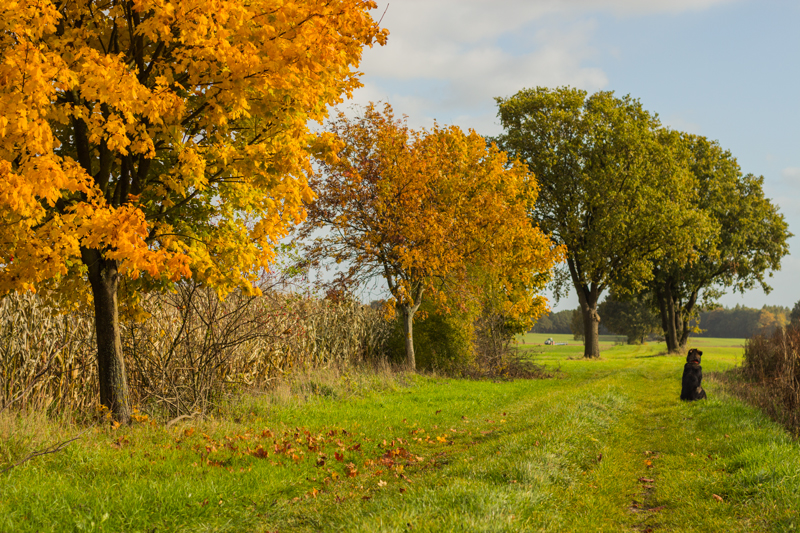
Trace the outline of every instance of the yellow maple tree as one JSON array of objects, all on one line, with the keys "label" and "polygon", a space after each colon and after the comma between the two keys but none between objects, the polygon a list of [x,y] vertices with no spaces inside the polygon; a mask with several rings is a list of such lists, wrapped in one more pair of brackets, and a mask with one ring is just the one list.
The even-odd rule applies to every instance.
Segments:
[{"label": "yellow maple tree", "polygon": [[151,283],[162,285],[191,275],[224,291],[251,285],[259,271],[273,262],[275,244],[305,215],[303,204],[314,197],[306,179],[312,172],[308,156],[324,148],[329,139],[309,132],[308,121],[325,119],[328,106],[339,102],[359,85],[357,67],[364,46],[385,42],[387,33],[368,14],[376,5],[370,0],[5,0],[0,6],[0,292],[34,289],[47,280],[86,278],[91,286],[96,316],[101,400],[121,421],[129,418],[126,378],[121,352],[117,311],[117,286],[121,275],[135,279],[144,273]]},{"label": "yellow maple tree", "polygon": [[[413,341],[413,320],[425,294],[444,306],[448,294],[472,294],[468,266],[480,266],[485,273],[490,273],[503,294],[509,295],[502,304],[507,315],[535,317],[546,309],[546,300],[537,294],[543,287],[554,264],[564,253],[530,223],[527,214],[537,197],[536,181],[523,164],[508,161],[506,155],[473,131],[466,133],[454,126],[415,130],[396,117],[387,103],[382,110],[370,103],[359,118],[350,119],[341,113],[329,128],[341,145],[334,159],[318,160],[322,170],[310,182],[318,197],[309,208],[309,216],[300,235],[307,240],[310,263],[319,264],[328,257],[343,266],[333,283],[343,289],[377,276],[384,277],[396,307],[401,311],[406,341],[407,367],[416,368]],[[329,230],[321,235],[316,233],[321,227]]]}]

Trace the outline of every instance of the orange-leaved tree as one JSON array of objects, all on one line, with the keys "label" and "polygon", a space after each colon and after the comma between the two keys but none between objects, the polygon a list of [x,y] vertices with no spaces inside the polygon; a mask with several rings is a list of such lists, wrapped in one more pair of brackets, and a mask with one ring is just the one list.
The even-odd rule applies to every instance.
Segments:
[{"label": "orange-leaved tree", "polygon": [[536,293],[545,285],[554,262],[561,258],[562,250],[529,223],[526,213],[537,197],[536,181],[522,164],[508,162],[506,155],[475,132],[465,133],[456,126],[414,130],[395,117],[388,103],[382,110],[370,103],[359,118],[349,119],[341,113],[329,128],[341,144],[336,160],[320,161],[321,171],[310,182],[318,198],[310,205],[301,236],[306,239],[310,262],[315,265],[327,258],[343,265],[333,282],[344,287],[360,284],[378,275],[383,277],[403,320],[408,368],[414,369],[413,320],[425,294],[445,303],[448,284],[469,284],[469,266],[488,267],[510,298],[508,312],[535,316],[545,309],[547,301]]},{"label": "orange-leaved tree", "polygon": [[308,131],[308,120],[324,121],[327,106],[337,103],[359,85],[356,70],[364,46],[385,41],[386,35],[368,13],[376,4],[367,0],[9,0],[0,4],[0,292],[32,290],[49,280],[89,279],[95,310],[101,402],[121,421],[129,419],[129,404],[118,322],[117,287],[122,275],[161,287],[190,275],[225,292],[236,286],[248,288],[259,270],[271,264],[275,242],[304,217],[303,202],[313,199],[306,177],[312,172],[309,158],[328,141]]}]

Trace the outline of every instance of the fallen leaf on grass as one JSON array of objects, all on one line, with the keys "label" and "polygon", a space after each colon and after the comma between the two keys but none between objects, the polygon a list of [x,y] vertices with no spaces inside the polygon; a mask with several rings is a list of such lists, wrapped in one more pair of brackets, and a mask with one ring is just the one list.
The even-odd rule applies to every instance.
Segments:
[{"label": "fallen leaf on grass", "polygon": [[379,480],[378,482],[378,486],[381,487],[383,487],[387,485],[387,484],[388,483],[383,480]]},{"label": "fallen leaf on grass", "polygon": [[722,497],[716,494],[712,494],[713,497],[718,501],[722,502],[725,500]]},{"label": "fallen leaf on grass", "polygon": [[641,476],[638,480],[639,482],[646,483],[650,483],[654,482],[654,479],[642,477]]}]

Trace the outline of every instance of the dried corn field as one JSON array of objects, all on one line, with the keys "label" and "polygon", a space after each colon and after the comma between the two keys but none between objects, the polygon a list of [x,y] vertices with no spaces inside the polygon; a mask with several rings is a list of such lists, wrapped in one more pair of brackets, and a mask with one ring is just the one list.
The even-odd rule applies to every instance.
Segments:
[{"label": "dried corn field", "polygon": [[[352,301],[334,302],[271,289],[256,298],[235,292],[222,301],[213,290],[185,283],[172,293],[142,295],[134,314],[123,307],[120,314],[123,348],[132,403],[164,415],[173,416],[207,410],[226,393],[269,386],[270,382],[296,370],[307,370],[333,364],[345,365],[367,361],[376,362],[383,357],[383,349],[392,327],[371,308]],[[75,311],[61,312],[48,298],[32,294],[11,294],[0,300],[0,408],[29,406],[54,411],[91,411],[98,408],[97,375],[93,317],[91,313]]]}]

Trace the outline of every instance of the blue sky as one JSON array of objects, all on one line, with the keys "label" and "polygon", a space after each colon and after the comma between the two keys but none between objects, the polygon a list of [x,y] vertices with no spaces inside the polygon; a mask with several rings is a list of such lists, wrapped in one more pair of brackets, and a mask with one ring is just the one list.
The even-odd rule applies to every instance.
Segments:
[{"label": "blue sky", "polygon": [[[737,158],[744,172],[765,176],[765,194],[780,206],[792,232],[800,235],[800,1],[742,0],[391,0],[381,0],[374,14],[390,32],[388,45],[367,50],[361,66],[363,87],[353,95],[356,104],[379,100],[390,102],[398,114],[407,114],[413,127],[429,127],[434,119],[443,124],[456,124],[488,136],[500,133],[493,97],[510,96],[523,87],[570,85],[591,91],[610,90],[640,99],[647,110],[658,113],[664,125],[716,139]],[[790,254],[769,282],[775,289],[768,295],[759,289],[743,295],[729,294],[721,299],[722,304],[760,307],[765,304],[791,306],[800,299],[800,236],[790,239]],[[574,295],[558,304],[557,310],[578,306]]]}]

